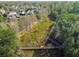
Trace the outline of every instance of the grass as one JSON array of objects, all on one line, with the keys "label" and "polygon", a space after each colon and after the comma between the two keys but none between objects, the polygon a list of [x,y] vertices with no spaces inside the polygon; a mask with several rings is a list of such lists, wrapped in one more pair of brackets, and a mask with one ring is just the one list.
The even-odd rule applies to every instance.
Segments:
[{"label": "grass", "polygon": [[27,31],[26,32],[23,36],[20,37],[21,42],[21,46],[24,47],[38,47],[43,45],[43,42],[49,31],[50,30],[49,27],[50,26],[54,23],[53,22],[47,18],[44,19],[38,23],[34,25],[33,26],[32,28]]},{"label": "grass", "polygon": [[[44,20],[38,22],[37,24],[33,25],[33,27],[29,29],[29,30],[25,32],[25,34],[20,37],[21,43],[21,47],[35,47],[42,46],[44,44],[44,40],[48,33],[49,33],[50,29],[49,27],[53,24],[53,22],[47,18],[42,19]],[[25,54],[23,55],[29,57],[33,56],[34,51],[32,50],[29,51],[27,50],[22,52]]]}]

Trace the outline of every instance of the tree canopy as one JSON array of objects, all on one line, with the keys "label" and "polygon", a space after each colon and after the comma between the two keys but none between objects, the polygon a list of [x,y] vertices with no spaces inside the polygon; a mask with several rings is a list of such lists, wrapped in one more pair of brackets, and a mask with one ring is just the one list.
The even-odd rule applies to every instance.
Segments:
[{"label": "tree canopy", "polygon": [[0,27],[0,56],[3,57],[1,56],[5,57],[14,56],[19,56],[20,51],[18,54],[19,48],[18,42],[19,44],[19,42],[14,31],[7,29],[8,30],[4,29],[1,29]]}]

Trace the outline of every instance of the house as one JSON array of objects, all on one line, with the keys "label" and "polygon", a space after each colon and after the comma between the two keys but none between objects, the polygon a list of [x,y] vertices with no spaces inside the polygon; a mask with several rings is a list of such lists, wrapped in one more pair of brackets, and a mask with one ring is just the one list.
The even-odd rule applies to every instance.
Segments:
[{"label": "house", "polygon": [[10,11],[7,15],[7,19],[13,19],[17,18],[18,19],[20,17],[19,14],[18,14],[14,11]]},{"label": "house", "polygon": [[34,14],[34,10],[30,9],[29,8],[26,12],[27,15]]},{"label": "house", "polygon": [[39,7],[32,6],[32,10],[37,11],[39,10]]},{"label": "house", "polygon": [[33,6],[30,8],[26,9],[26,14],[28,15],[33,14],[38,12],[38,8]]}]

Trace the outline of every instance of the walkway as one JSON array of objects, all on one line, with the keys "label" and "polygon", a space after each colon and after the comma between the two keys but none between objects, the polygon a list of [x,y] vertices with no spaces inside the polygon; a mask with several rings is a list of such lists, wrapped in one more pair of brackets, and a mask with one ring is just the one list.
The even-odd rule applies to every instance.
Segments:
[{"label": "walkway", "polygon": [[61,47],[22,47],[19,49],[24,50],[40,50],[40,49],[45,50],[48,49],[46,50],[51,49],[57,49]]}]

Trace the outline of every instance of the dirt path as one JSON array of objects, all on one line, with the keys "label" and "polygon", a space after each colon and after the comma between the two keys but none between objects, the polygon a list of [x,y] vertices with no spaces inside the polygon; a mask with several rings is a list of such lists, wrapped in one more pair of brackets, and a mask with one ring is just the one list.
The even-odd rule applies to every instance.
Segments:
[{"label": "dirt path", "polygon": [[25,34],[26,32],[27,31],[31,28],[33,27],[33,25],[37,24],[39,21],[37,21],[33,22],[30,26],[30,28],[27,29],[25,29],[22,31],[18,33],[17,34],[18,38],[19,38]]}]

